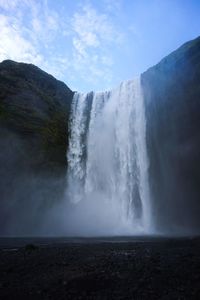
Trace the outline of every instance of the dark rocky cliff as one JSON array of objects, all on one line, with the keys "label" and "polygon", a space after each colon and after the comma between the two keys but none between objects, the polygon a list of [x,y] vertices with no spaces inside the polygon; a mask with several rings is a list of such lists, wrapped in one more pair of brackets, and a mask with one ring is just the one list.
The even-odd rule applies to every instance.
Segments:
[{"label": "dark rocky cliff", "polygon": [[153,212],[156,218],[156,224],[157,228],[164,228],[168,231],[176,232],[176,230],[187,232],[186,230],[195,230],[199,231],[200,227],[200,37],[185,44],[177,50],[165,58],[159,63],[142,74],[142,83],[143,85],[147,119],[147,142],[150,161],[150,182],[152,197],[154,204]]},{"label": "dark rocky cliff", "polygon": [[66,166],[66,160],[67,136],[68,130],[67,126],[73,93],[66,85],[33,65],[15,62],[7,60],[0,63],[0,172],[0,189],[1,193],[0,206],[0,234],[18,233],[23,234],[34,232],[33,228],[37,229],[40,218],[34,218],[35,214],[40,215],[46,206],[50,206],[52,202],[62,194],[64,185]]}]

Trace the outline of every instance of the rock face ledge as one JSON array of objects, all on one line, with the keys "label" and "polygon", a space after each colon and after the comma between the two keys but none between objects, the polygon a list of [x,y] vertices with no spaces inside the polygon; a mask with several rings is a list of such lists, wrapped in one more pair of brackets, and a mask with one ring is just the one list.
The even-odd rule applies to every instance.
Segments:
[{"label": "rock face ledge", "polygon": [[165,58],[159,63],[142,74],[142,81],[146,108],[147,128],[147,143],[150,162],[150,180],[152,199],[154,203],[153,212],[156,219],[156,226],[161,229],[165,229],[170,232],[174,233],[183,231],[185,233],[199,231],[200,227],[200,123],[200,37],[185,44]]},{"label": "rock face ledge", "polygon": [[34,65],[14,62],[7,59],[0,64],[0,174],[0,189],[1,193],[0,206],[0,234],[4,233],[8,234],[12,232],[22,234],[30,233],[30,229],[34,228],[37,233],[39,215],[36,221],[35,215],[38,210],[42,213],[46,206],[50,206],[62,193],[66,167],[66,155],[68,126],[68,122],[71,102],[73,97],[73,93],[64,83],[57,80]]}]

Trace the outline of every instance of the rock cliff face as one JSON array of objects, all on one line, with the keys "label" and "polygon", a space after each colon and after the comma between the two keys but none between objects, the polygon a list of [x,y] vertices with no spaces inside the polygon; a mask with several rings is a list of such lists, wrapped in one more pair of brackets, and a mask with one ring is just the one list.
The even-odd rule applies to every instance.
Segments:
[{"label": "rock cliff face", "polygon": [[58,168],[63,168],[66,162],[67,131],[68,133],[67,123],[73,92],[63,83],[54,78],[33,65],[18,63],[11,61],[5,61],[0,64],[0,128],[6,130],[18,135],[23,139],[28,140],[29,151],[28,156],[28,160],[32,159],[34,167],[51,168],[51,163],[56,164]]},{"label": "rock cliff face", "polygon": [[35,228],[35,232],[37,232],[38,223],[40,218],[34,218],[36,211],[42,214],[45,206],[50,206],[62,193],[65,179],[66,163],[67,134],[68,130],[67,126],[73,93],[65,84],[57,80],[33,65],[15,62],[7,60],[0,64],[0,176],[0,189],[1,193],[0,210],[0,233],[8,234],[13,232],[21,234],[29,233],[29,228]]},{"label": "rock cliff face", "polygon": [[142,81],[146,106],[147,126],[147,141],[150,164],[150,182],[152,198],[154,205],[153,211],[155,215],[157,227],[168,231],[172,230],[175,234],[177,230],[185,232],[187,229],[192,231],[200,229],[200,121],[200,37],[185,44],[177,50],[165,58],[159,63],[142,74]]}]

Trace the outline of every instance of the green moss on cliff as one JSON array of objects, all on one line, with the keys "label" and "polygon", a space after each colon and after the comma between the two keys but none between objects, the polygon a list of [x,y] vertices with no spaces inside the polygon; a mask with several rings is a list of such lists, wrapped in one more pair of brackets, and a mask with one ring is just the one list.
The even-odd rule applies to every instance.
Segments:
[{"label": "green moss on cliff", "polygon": [[57,80],[50,75],[44,72],[35,66],[22,63],[18,63],[10,61],[5,61],[0,64],[0,128],[8,129],[18,135],[30,145],[32,155],[31,162],[32,167],[34,167],[34,155],[36,169],[38,164],[52,169],[53,165],[60,166],[60,168],[66,168],[66,159],[68,124],[68,120],[73,93],[65,84]]}]

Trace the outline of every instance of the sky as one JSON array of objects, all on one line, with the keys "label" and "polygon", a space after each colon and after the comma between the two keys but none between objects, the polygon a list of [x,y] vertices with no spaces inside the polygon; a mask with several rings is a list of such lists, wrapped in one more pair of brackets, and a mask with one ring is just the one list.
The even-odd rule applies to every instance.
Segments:
[{"label": "sky", "polygon": [[121,81],[134,78],[147,69],[157,63],[164,57],[184,43],[200,35],[200,0],[0,0],[0,61],[7,59],[34,64],[64,82],[73,90],[84,92],[105,90],[117,86]]}]

